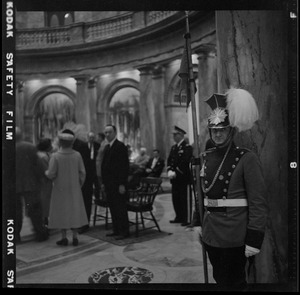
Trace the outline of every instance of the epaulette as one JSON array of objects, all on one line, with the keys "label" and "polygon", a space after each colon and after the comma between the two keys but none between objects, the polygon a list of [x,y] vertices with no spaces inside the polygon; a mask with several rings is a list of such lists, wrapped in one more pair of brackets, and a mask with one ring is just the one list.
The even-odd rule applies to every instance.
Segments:
[{"label": "epaulette", "polygon": [[241,148],[237,146],[236,145],[235,150],[244,152],[244,153],[248,152],[252,152],[252,150],[244,147],[242,148]]}]

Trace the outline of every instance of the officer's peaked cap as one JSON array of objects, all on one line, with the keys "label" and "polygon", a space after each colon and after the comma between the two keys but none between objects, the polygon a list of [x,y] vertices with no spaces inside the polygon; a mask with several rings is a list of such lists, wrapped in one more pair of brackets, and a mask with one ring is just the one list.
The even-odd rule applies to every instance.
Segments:
[{"label": "officer's peaked cap", "polygon": [[174,134],[177,133],[184,134],[182,135],[186,134],[186,131],[185,131],[177,126],[174,126],[174,129],[172,133]]}]

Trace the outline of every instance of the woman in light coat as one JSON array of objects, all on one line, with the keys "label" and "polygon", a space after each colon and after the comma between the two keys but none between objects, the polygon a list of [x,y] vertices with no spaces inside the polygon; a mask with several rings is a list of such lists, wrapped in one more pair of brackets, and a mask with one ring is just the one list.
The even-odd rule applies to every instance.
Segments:
[{"label": "woman in light coat", "polygon": [[50,207],[49,220],[49,228],[56,228],[61,229],[62,235],[62,240],[57,241],[57,245],[68,246],[67,229],[72,229],[73,235],[73,245],[78,246],[77,229],[88,224],[81,188],[84,182],[86,173],[83,161],[81,155],[76,151],[72,149],[72,146],[75,138],[74,133],[70,130],[66,129],[58,135],[60,147],[58,151],[51,156],[49,168],[45,173],[48,178],[53,180],[53,184]]}]

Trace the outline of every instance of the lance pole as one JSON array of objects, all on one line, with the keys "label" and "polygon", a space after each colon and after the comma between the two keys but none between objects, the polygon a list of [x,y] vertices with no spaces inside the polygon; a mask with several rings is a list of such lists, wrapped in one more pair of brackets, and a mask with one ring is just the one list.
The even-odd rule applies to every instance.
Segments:
[{"label": "lance pole", "polygon": [[[196,195],[196,199],[198,200],[200,219],[201,225],[202,227],[203,215],[203,204],[201,187],[200,180],[200,154],[198,134],[197,119],[196,113],[195,92],[195,82],[194,78],[192,62],[191,45],[191,38],[189,28],[189,21],[188,17],[189,15],[188,11],[185,11],[186,19],[186,32],[185,36],[188,65],[189,74],[188,79],[189,83],[188,84],[188,95],[190,95],[192,118],[193,132],[195,153],[196,155],[194,163],[195,167],[196,189],[195,191]],[[207,262],[206,251],[203,243],[200,237],[202,248],[203,263],[204,271],[204,277],[205,283],[208,283],[208,277]]]}]

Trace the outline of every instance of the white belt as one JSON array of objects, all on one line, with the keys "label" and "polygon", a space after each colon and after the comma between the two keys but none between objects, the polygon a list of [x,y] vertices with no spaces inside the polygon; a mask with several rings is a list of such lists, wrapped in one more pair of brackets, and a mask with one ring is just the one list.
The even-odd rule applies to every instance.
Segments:
[{"label": "white belt", "polygon": [[248,206],[248,202],[247,199],[211,199],[205,198],[204,201],[204,206],[211,207],[243,207]]}]

